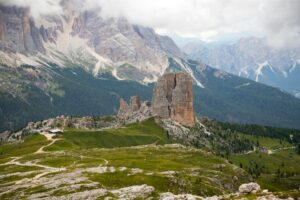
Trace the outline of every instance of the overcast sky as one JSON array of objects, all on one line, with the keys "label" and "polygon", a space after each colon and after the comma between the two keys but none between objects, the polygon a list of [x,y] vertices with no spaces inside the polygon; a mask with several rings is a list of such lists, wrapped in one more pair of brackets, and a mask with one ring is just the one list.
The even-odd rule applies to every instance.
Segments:
[{"label": "overcast sky", "polygon": [[[242,35],[265,36],[268,40],[270,44],[276,47],[300,47],[300,0],[87,0],[86,6],[79,6],[85,8],[98,6],[102,7],[102,15],[108,17],[114,17],[123,16],[133,23],[152,27],[158,32],[163,34],[168,33],[175,33],[182,36],[186,36],[197,37],[203,40],[210,41],[217,40],[225,35]],[[33,15],[37,16],[41,13],[58,13],[62,11],[59,6],[59,0],[0,0],[2,3],[24,5],[30,5]],[[80,2],[80,0],[74,0]]]}]

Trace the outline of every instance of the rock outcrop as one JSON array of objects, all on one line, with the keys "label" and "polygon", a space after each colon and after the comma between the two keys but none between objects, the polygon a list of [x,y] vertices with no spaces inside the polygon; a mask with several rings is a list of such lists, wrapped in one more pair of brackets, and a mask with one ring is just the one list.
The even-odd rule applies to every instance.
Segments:
[{"label": "rock outcrop", "polygon": [[135,112],[139,110],[141,106],[140,98],[137,96],[133,96],[132,98],[131,96],[130,103],[130,108],[131,112]]},{"label": "rock outcrop", "polygon": [[258,192],[261,189],[259,184],[252,182],[250,183],[248,183],[240,185],[239,190],[239,192],[243,194],[254,193]]},{"label": "rock outcrop", "polygon": [[154,88],[153,92],[152,105],[153,113],[157,115],[163,119],[171,119],[185,126],[191,127],[195,125],[196,120],[195,119],[195,112],[193,106],[192,80],[192,78],[189,74],[185,73],[171,73],[163,76],[158,80]]},{"label": "rock outcrop", "polygon": [[141,121],[152,116],[151,105],[152,104],[148,101],[141,102],[139,97],[137,96],[133,96],[130,98],[130,102],[128,106],[127,102],[123,99],[121,97],[120,101],[120,105],[119,110],[117,116],[121,119],[126,121],[124,122],[129,122]]},{"label": "rock outcrop", "polygon": [[136,96],[131,97],[129,106],[124,99],[120,98],[120,107],[117,116],[127,122],[142,120],[155,115],[163,119],[169,119],[187,127],[192,127],[196,124],[195,112],[193,106],[192,79],[192,78],[189,74],[180,72],[182,73],[173,73],[167,74],[161,77],[157,82],[153,90],[153,94],[152,103],[146,101],[141,104],[140,98]]}]

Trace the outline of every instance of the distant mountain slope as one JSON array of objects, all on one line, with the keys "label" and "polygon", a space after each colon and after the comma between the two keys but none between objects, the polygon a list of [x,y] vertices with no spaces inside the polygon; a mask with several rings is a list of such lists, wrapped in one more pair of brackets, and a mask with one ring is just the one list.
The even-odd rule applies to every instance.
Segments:
[{"label": "distant mountain slope", "polygon": [[225,44],[208,47],[204,45],[198,44],[194,45],[190,43],[181,48],[183,51],[189,55],[191,59],[199,60],[209,65],[236,75],[251,79],[263,83],[285,90],[298,97],[300,97],[300,48],[294,49],[275,49],[270,47],[264,39],[251,37],[247,38],[244,38],[233,44]]},{"label": "distant mountain slope", "polygon": [[[96,8],[87,10],[81,9],[85,1],[63,0],[61,6],[63,11],[63,15],[52,15],[42,16],[37,19],[31,17],[29,8],[17,7],[5,7],[0,5],[0,50],[2,50],[0,57],[0,62],[10,66],[15,66],[19,64],[54,63],[61,66],[66,64],[66,62],[70,62],[84,66],[86,70],[96,76],[104,72],[110,71],[117,79],[131,79],[146,83],[156,81],[158,76],[162,75],[164,71],[168,66],[168,56],[182,56],[181,52],[171,39],[166,36],[161,36],[156,34],[153,29],[131,24],[124,18],[104,18],[100,16],[101,8]],[[26,54],[26,57],[18,54]]]},{"label": "distant mountain slope", "polygon": [[151,99],[152,85],[162,74],[173,71],[184,71],[193,76],[196,111],[201,115],[227,121],[299,128],[300,124],[300,101],[290,95],[270,87],[214,69],[206,65],[188,60],[170,38],[156,34],[153,29],[131,24],[124,18],[102,18],[96,8],[91,10],[79,10],[83,1],[63,0],[61,4],[64,14],[60,16],[43,16],[37,19],[32,18],[28,8],[0,6],[0,126],[0,130],[21,128],[29,121],[34,121],[59,115],[87,115],[114,114],[118,105],[118,99],[122,97],[128,100],[129,96],[138,95],[145,99]]},{"label": "distant mountain slope", "polygon": [[190,66],[197,78],[202,82],[205,87],[203,88],[196,86],[194,90],[195,97],[194,102],[197,113],[203,116],[208,116],[223,121],[228,121],[242,123],[250,123],[277,126],[299,128],[300,118],[300,100],[285,92],[283,92],[278,89],[221,71],[202,64],[202,65],[190,60],[186,63]]},{"label": "distant mountain slope", "polygon": [[[143,99],[151,100],[152,84],[147,86],[134,81],[118,80],[110,74],[103,74],[99,77],[95,77],[91,74],[86,72],[82,67],[64,68],[53,66],[47,69],[52,77],[51,82],[51,87],[45,91],[34,85],[36,81],[28,79],[19,79],[20,82],[29,82],[18,86],[18,95],[15,95],[13,90],[0,92],[0,106],[1,110],[0,115],[1,120],[0,130],[20,128],[30,121],[35,121],[59,115],[74,115],[78,116],[93,115],[102,115],[115,114],[117,111],[119,98],[122,97],[128,100],[132,95],[138,95]],[[300,100],[275,88],[260,84],[253,81],[228,74],[205,65],[200,65],[192,61],[182,61],[183,65],[189,65],[196,75],[197,79],[201,80],[205,87],[201,87],[195,84],[194,89],[194,103],[197,113],[201,116],[206,116],[219,120],[224,121],[244,123],[252,123],[285,127],[300,128]],[[173,71],[176,68],[172,66]],[[13,72],[9,76],[13,76]]]}]

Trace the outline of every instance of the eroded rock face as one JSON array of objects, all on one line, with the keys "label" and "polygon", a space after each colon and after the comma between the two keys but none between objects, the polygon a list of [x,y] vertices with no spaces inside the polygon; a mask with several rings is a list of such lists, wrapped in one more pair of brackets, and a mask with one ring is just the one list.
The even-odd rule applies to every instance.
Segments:
[{"label": "eroded rock face", "polygon": [[120,101],[120,105],[117,117],[121,119],[125,120],[125,122],[129,122],[141,121],[148,118],[152,116],[151,103],[148,101],[141,102],[140,98],[137,96],[133,96],[130,98],[130,102],[128,106],[127,102],[123,99],[121,97]]},{"label": "eroded rock face", "polygon": [[185,126],[191,127],[195,125],[195,112],[193,106],[192,80],[192,78],[189,74],[185,73],[171,73],[163,76],[158,80],[154,88],[153,93],[152,105],[153,113],[164,119],[171,119],[176,121]]},{"label": "eroded rock face", "polygon": [[0,50],[4,51],[13,52],[19,52],[27,54],[34,54],[38,52],[44,52],[45,50],[38,30],[32,18],[30,17],[29,8],[7,7],[0,6]]},{"label": "eroded rock face", "polygon": [[137,96],[132,96],[130,100],[130,108],[132,112],[138,111],[140,109],[141,105],[140,98]]},{"label": "eroded rock face", "polygon": [[240,185],[239,190],[239,192],[243,194],[254,193],[258,192],[261,189],[259,184],[252,182],[250,183],[248,183]]},{"label": "eroded rock face", "polygon": [[125,115],[128,110],[129,107],[126,101],[122,98],[120,100],[120,105],[119,109],[118,114],[119,117],[123,115]]}]

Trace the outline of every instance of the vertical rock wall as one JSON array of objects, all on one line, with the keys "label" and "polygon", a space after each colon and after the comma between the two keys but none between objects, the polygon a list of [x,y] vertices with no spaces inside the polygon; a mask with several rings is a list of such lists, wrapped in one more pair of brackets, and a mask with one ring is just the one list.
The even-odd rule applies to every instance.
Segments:
[{"label": "vertical rock wall", "polygon": [[192,77],[186,73],[170,73],[172,74],[167,74],[161,77],[157,82],[154,88],[153,93],[152,105],[153,113],[159,116],[164,119],[168,119],[169,118],[178,122],[183,125],[190,127],[195,126],[195,112],[193,106],[192,80]]}]

